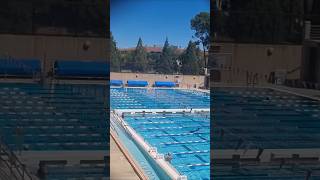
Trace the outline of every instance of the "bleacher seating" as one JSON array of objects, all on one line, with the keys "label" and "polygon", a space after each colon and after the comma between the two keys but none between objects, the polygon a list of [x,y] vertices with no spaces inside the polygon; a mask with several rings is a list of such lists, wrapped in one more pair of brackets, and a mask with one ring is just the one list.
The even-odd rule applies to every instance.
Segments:
[{"label": "bleacher seating", "polygon": [[55,77],[62,78],[99,78],[105,79],[109,77],[109,69],[108,65],[106,61],[80,61],[62,60],[58,60],[57,62],[56,60],[54,67],[54,71]]},{"label": "bleacher seating", "polygon": [[147,81],[139,80],[128,80],[127,82],[127,86],[130,87],[144,87],[148,86],[148,82]]},{"label": "bleacher seating", "polygon": [[41,67],[40,60],[36,59],[0,59],[0,75],[3,76],[14,76],[31,77],[41,72]]},{"label": "bleacher seating", "polygon": [[177,85],[173,82],[167,81],[155,81],[154,86],[157,87],[174,87]]}]

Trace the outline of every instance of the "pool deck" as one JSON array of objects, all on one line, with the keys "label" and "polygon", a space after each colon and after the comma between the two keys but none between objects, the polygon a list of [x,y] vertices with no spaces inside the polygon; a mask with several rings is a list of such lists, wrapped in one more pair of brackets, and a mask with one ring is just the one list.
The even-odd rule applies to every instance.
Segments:
[{"label": "pool deck", "polygon": [[[256,85],[253,87],[259,88],[269,88],[282,91],[286,91],[294,94],[310,98],[315,99],[320,101],[320,90],[311,89],[299,88],[295,88],[282,85],[264,84],[260,84],[262,85]],[[251,87],[253,86],[246,86],[245,84],[227,83],[214,83],[210,86],[215,87]]]},{"label": "pool deck", "polygon": [[269,87],[274,88],[280,90],[288,91],[292,93],[294,93],[298,95],[300,95],[314,99],[316,99],[320,101],[320,91],[318,90],[311,89],[297,88],[289,87],[285,86],[273,85]]},{"label": "pool deck", "polygon": [[[114,137],[110,137],[110,179],[113,180],[145,180],[147,179],[142,172],[139,167],[135,167],[135,165],[130,164],[128,158],[130,158],[127,153],[125,149],[122,148],[118,141],[117,143],[114,138],[117,138],[113,136]],[[134,170],[133,166],[134,167],[136,168]]]}]

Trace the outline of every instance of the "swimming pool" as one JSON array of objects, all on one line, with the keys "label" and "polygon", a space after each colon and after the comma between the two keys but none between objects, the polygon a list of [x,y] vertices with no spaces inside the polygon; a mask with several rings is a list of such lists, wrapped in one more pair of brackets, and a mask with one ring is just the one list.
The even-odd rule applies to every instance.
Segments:
[{"label": "swimming pool", "polygon": [[208,179],[210,167],[210,149],[209,112],[205,113],[173,113],[168,114],[164,113],[160,114],[125,114],[124,117],[125,121],[139,133],[151,146],[156,147],[159,153],[164,154],[170,153],[174,155],[171,163],[181,174],[186,175],[190,179]]},{"label": "swimming pool", "polygon": [[[215,125],[213,133],[213,149],[233,149],[241,137],[245,141],[240,148],[257,148],[257,147],[273,149],[300,148],[319,148],[320,144],[314,142],[320,142],[320,102],[316,100],[306,98],[285,92],[277,91],[270,89],[238,89],[214,89],[214,96],[212,105],[215,109],[214,119],[213,124]],[[223,130],[224,132],[224,138],[220,137]]]},{"label": "swimming pool", "polygon": [[116,109],[168,109],[173,108],[177,109],[182,108],[209,108],[210,98],[209,93],[191,90],[183,89],[165,89],[157,88],[159,89],[152,88],[146,89],[148,88],[111,88],[110,92],[111,102],[111,108]]},{"label": "swimming pool", "polygon": [[[318,160],[320,136],[320,101],[293,94],[289,92],[279,90],[264,88],[225,88],[211,88],[213,97],[211,105],[214,110],[211,133],[212,147],[213,154],[219,154],[212,160],[213,164],[213,178],[218,180],[223,179],[305,179],[309,171],[312,172],[311,178],[319,179],[320,174],[319,169],[320,165]],[[238,157],[227,156],[230,158],[225,158],[228,153],[240,156]],[[263,154],[256,158],[258,150]],[[250,155],[250,150],[256,153]]]},{"label": "swimming pool", "polygon": [[105,110],[106,105],[106,101],[103,97],[106,90],[106,86],[100,85],[58,85],[44,86],[39,84],[15,83],[0,83],[0,134],[3,140],[12,150],[33,151],[70,150],[104,150],[108,148],[109,140],[107,124],[105,120],[108,114]]},{"label": "swimming pool", "polygon": [[[156,148],[159,154],[163,154],[171,153],[173,158],[171,164],[181,175],[186,175],[188,179],[208,180],[210,176],[210,132],[209,93],[191,90],[175,89],[158,89],[154,88],[150,89],[138,88],[111,88],[110,92],[111,98],[111,108],[117,110],[121,110],[122,119],[127,123],[127,125],[134,129],[137,134],[142,137],[144,141],[152,147]],[[207,109],[203,112],[186,112],[186,108],[195,108]],[[142,109],[149,112],[141,112]],[[161,109],[161,112],[157,112],[157,109]]]}]

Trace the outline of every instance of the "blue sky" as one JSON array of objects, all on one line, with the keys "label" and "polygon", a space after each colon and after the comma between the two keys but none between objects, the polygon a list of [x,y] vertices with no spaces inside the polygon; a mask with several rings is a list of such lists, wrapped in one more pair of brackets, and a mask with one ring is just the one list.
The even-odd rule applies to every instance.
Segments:
[{"label": "blue sky", "polygon": [[192,38],[194,32],[190,27],[190,20],[197,14],[202,11],[209,12],[210,10],[210,0],[110,0],[110,21],[111,31],[116,41],[119,48],[135,47],[138,41],[138,38],[141,37],[143,41],[144,45],[163,45],[167,36],[170,44],[183,47],[186,47],[188,43]]}]

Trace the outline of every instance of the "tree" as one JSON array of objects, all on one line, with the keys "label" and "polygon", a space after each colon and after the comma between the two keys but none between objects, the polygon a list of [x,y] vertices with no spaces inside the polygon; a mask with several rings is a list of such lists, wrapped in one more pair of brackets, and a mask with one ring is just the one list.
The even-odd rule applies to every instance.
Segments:
[{"label": "tree", "polygon": [[182,66],[181,71],[183,74],[190,75],[198,75],[199,73],[199,67],[198,62],[199,64],[199,59],[197,55],[197,47],[195,42],[189,41],[188,47],[186,49],[181,56],[180,59],[182,63]]},{"label": "tree", "polygon": [[169,52],[171,57],[172,73],[177,73],[181,72],[179,70],[179,57],[180,55],[179,50],[177,46],[170,45],[168,49],[169,49]]},{"label": "tree", "polygon": [[121,52],[120,59],[121,57],[121,61],[122,63],[121,68],[128,70],[133,70],[133,62],[134,62],[133,60],[134,52],[128,51],[126,52]]},{"label": "tree", "polygon": [[138,43],[134,52],[133,61],[133,69],[131,70],[138,72],[146,72],[148,68],[148,64],[147,53],[143,46],[141,37],[138,42]]},{"label": "tree", "polygon": [[119,72],[121,69],[121,61],[119,52],[116,46],[116,43],[112,35],[111,34],[110,45],[110,58],[111,56],[110,67],[111,71],[115,72]]},{"label": "tree", "polygon": [[209,65],[208,63],[206,67],[206,64],[204,63],[206,63],[204,58],[207,58],[203,56],[203,53],[199,47],[197,45],[196,50],[196,54],[198,58],[198,62],[197,60],[199,70],[199,74],[203,74],[201,75],[205,74],[204,69],[209,67]]},{"label": "tree", "polygon": [[148,66],[151,68],[149,69],[156,72],[156,63],[158,63],[160,58],[161,54],[157,53],[148,53]]},{"label": "tree", "polygon": [[168,39],[167,38],[163,47],[162,52],[159,59],[156,62],[156,68],[155,68],[157,72],[165,74],[172,73],[173,71],[173,63],[172,61],[173,57],[173,53],[170,46],[169,45]]},{"label": "tree", "polygon": [[210,14],[207,12],[202,12],[198,14],[191,20],[191,29],[194,30],[195,30],[195,37],[198,39],[197,43],[201,43],[202,44],[203,52],[203,58],[205,62],[204,66],[207,67],[206,58],[206,52],[209,48],[210,39],[209,35],[210,29]]}]

